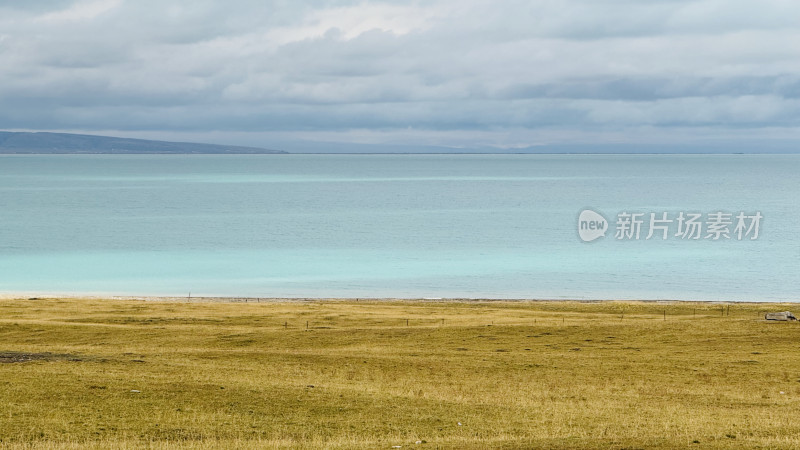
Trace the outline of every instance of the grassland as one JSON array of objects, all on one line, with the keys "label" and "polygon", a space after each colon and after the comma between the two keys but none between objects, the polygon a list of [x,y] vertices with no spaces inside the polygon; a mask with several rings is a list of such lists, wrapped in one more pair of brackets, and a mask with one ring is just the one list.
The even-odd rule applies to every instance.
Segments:
[{"label": "grassland", "polygon": [[348,301],[273,303],[191,303],[72,299],[0,300],[0,448],[385,448],[657,448],[800,448],[800,323],[766,323],[763,312],[790,309],[788,305],[630,302],[492,302]]}]

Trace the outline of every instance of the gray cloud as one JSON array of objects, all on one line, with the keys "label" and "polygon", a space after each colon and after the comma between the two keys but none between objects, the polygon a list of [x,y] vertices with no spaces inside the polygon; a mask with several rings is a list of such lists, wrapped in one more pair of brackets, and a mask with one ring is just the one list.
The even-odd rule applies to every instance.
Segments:
[{"label": "gray cloud", "polygon": [[792,130],[800,125],[800,46],[800,3],[784,0],[752,1],[736,0],[659,1],[601,0],[359,2],[329,1],[299,5],[280,1],[82,0],[76,1],[0,2],[0,120],[3,128],[102,132],[152,137],[211,138],[215,141],[269,146],[294,140],[449,146],[475,145],[502,148],[565,144],[576,139],[608,144],[631,138],[643,143],[681,135],[686,142],[696,140],[700,129],[704,139],[761,139],[784,128],[783,139],[794,139]]}]

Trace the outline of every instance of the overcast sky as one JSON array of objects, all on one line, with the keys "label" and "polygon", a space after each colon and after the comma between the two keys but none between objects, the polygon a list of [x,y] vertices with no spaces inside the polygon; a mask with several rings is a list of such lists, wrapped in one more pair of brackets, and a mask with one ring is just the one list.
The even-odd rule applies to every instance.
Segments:
[{"label": "overcast sky", "polygon": [[337,142],[380,146],[503,149],[567,147],[663,146],[681,148],[746,145],[757,151],[800,147],[800,2],[793,0],[544,0],[496,1],[448,0],[420,2],[212,0],[62,0],[0,1],[0,129],[62,131],[249,145],[296,150],[322,150]]}]

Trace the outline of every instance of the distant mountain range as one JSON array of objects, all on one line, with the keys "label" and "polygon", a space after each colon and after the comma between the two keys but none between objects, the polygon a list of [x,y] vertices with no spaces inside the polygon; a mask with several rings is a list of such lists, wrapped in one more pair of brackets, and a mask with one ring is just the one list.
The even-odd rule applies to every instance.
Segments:
[{"label": "distant mountain range", "polygon": [[278,141],[277,145],[289,151],[242,146],[135,139],[105,136],[46,132],[0,132],[0,154],[264,154],[309,153],[332,154],[342,153],[365,154],[548,154],[711,154],[760,153],[793,154],[800,153],[796,140],[786,139],[776,139],[760,142],[744,139],[715,142],[711,141],[702,141],[679,144],[652,142],[638,144],[634,143],[602,143],[552,144],[511,149],[477,146],[456,148],[430,145],[372,144],[294,140]]},{"label": "distant mountain range", "polygon": [[78,134],[42,132],[0,132],[0,154],[279,154],[288,152],[276,150],[252,147],[194,143],[161,141]]}]

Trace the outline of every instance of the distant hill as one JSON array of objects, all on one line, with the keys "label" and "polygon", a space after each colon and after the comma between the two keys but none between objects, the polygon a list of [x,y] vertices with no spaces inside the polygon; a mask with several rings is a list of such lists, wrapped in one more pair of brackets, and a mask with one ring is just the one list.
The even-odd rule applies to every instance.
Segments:
[{"label": "distant hill", "polygon": [[273,154],[288,153],[283,151],[250,147],[195,143],[161,141],[63,133],[37,132],[0,132],[0,154]]}]

